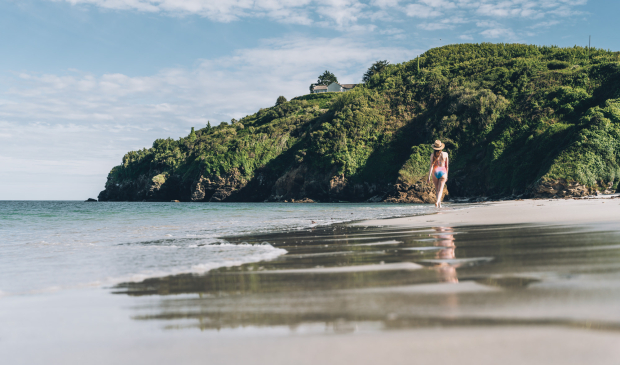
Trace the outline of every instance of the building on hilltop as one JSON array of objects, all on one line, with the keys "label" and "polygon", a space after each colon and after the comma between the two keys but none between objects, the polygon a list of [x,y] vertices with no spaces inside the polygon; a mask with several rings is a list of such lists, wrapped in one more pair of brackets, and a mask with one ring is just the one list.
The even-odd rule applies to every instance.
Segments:
[{"label": "building on hilltop", "polygon": [[357,84],[340,84],[336,82],[332,82],[331,84],[327,86],[321,85],[314,86],[312,90],[312,93],[335,92],[345,92],[350,90],[354,88]]},{"label": "building on hilltop", "polygon": [[322,93],[327,92],[328,86],[321,85],[317,85],[312,88],[312,93]]}]

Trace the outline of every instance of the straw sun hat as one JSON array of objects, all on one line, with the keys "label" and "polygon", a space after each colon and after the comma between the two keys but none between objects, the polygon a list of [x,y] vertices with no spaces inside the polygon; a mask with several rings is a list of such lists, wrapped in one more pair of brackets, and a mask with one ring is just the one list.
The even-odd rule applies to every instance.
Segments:
[{"label": "straw sun hat", "polygon": [[445,146],[440,140],[436,140],[432,146],[433,149],[436,150],[443,150]]}]

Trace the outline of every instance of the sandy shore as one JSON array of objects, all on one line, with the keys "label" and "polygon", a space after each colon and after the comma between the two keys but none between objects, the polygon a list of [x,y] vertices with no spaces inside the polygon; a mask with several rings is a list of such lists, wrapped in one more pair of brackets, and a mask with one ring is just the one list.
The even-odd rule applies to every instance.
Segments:
[{"label": "sandy shore", "polygon": [[[56,349],[60,353],[56,357],[64,365],[83,364],[85,358],[89,364],[201,364],[226,365],[230,364],[273,365],[353,364],[357,365],[392,364],[467,364],[541,365],[558,364],[567,365],[596,364],[601,365],[616,364],[620,354],[617,335],[612,333],[546,328],[484,328],[428,329],[352,334],[312,335],[222,336],[194,337],[162,341],[145,341],[137,340],[119,347],[122,357],[109,351],[105,346],[71,349]],[[48,359],[39,358],[43,364]]]},{"label": "sandy shore", "polygon": [[212,270],[206,275],[183,274],[120,284],[112,289],[115,295],[97,290],[68,292],[33,300],[18,295],[0,300],[0,347],[12,364],[270,364],[425,364],[429,363],[466,364],[617,364],[620,357],[620,314],[617,310],[620,296],[620,199],[595,199],[587,200],[536,200],[452,205],[431,215],[368,221],[296,231],[227,237],[228,243],[268,243],[289,252],[277,259]]},{"label": "sandy shore", "polygon": [[446,226],[450,227],[465,226],[516,224],[588,224],[595,223],[616,222],[620,221],[620,199],[602,199],[558,200],[532,200],[495,202],[466,206],[461,206],[454,204],[449,208],[438,209],[436,214],[430,215],[382,220],[371,220],[355,223],[355,225],[368,226],[396,226],[411,227]]}]

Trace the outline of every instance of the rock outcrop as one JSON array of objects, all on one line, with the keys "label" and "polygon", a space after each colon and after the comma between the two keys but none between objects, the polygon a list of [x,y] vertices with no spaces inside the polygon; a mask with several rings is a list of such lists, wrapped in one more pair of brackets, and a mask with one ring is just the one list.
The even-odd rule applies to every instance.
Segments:
[{"label": "rock outcrop", "polygon": [[557,198],[580,197],[596,194],[597,190],[596,189],[587,187],[575,181],[569,182],[563,179],[556,179],[554,180],[542,180],[535,183],[529,190],[530,195],[535,198]]},{"label": "rock outcrop", "polygon": [[201,175],[200,179],[193,184],[191,190],[191,201],[198,202],[202,202],[206,201],[211,202],[220,202],[225,201],[236,192],[244,187],[247,182],[241,178],[241,175],[238,169],[232,169],[228,174],[223,177],[217,176],[209,178]]},{"label": "rock outcrop", "polygon": [[[315,202],[380,202],[403,203],[434,203],[436,194],[433,185],[419,181],[413,184],[401,183],[394,184],[360,183],[352,183],[343,175],[339,175],[332,171],[323,174],[312,172],[307,165],[302,164],[287,171],[280,176],[275,176],[259,171],[252,180],[246,181],[238,169],[233,169],[225,176],[206,177],[202,176],[189,186],[179,185],[180,178],[175,176],[168,177],[162,174],[158,174],[151,178],[144,176],[122,183],[110,186],[99,195],[100,200],[131,201],[169,201],[220,202],[255,201],[308,203]],[[448,190],[444,187],[444,200],[448,200]]]},{"label": "rock outcrop", "polygon": [[[412,185],[404,183],[400,184],[395,184],[392,191],[389,193],[383,201],[394,203],[416,203],[420,204],[424,203],[431,204],[436,202],[436,192],[435,188],[432,184],[419,181]],[[444,201],[449,199],[448,189],[444,186],[442,198]]]}]

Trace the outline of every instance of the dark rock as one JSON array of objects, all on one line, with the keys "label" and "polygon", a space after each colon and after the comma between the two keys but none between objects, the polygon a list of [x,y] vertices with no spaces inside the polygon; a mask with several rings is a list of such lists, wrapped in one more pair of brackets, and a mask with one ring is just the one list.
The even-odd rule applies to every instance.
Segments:
[{"label": "dark rock", "polygon": [[315,201],[311,199],[307,198],[302,198],[304,199],[297,199],[299,200],[292,199],[291,202],[294,203],[315,203]]},{"label": "dark rock", "polygon": [[[404,183],[396,184],[392,185],[392,190],[388,192],[387,197],[382,201],[394,203],[415,203],[420,204],[424,203],[431,204],[435,203],[436,199],[436,193],[434,185],[430,183],[426,183],[422,181],[419,181],[412,185]],[[448,190],[445,185],[444,188],[442,200],[447,200],[448,196]]]},{"label": "dark rock", "polygon": [[87,202],[98,202],[98,201],[97,199],[89,198],[86,200],[84,201]]},{"label": "dark rock", "polygon": [[533,198],[554,198],[577,197],[583,197],[596,194],[598,192],[594,188],[588,187],[575,181],[568,182],[564,179],[557,179],[553,180],[549,179],[539,180],[528,189],[528,191]]}]

